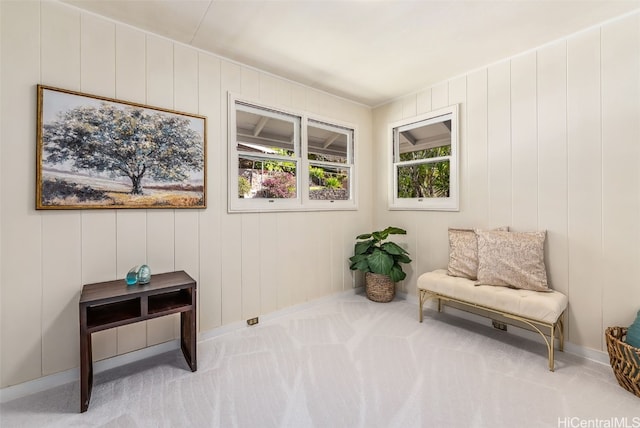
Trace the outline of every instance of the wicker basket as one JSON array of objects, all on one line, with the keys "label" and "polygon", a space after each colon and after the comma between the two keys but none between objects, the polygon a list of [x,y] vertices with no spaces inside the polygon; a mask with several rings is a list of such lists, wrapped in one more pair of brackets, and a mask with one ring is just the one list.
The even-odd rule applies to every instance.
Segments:
[{"label": "wicker basket", "polygon": [[376,302],[382,302],[384,303],[389,302],[395,298],[395,284],[389,276],[370,272],[365,273],[365,284],[366,294],[369,299]]},{"label": "wicker basket", "polygon": [[607,347],[610,359],[611,366],[620,386],[640,397],[640,349],[634,347],[628,344],[623,341],[627,332],[627,328],[621,327],[608,327],[605,332]]}]

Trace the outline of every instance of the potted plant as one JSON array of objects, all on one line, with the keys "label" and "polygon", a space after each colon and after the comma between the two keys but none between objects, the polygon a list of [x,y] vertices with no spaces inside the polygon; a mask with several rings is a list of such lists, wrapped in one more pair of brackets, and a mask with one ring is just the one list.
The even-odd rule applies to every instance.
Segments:
[{"label": "potted plant", "polygon": [[351,270],[359,270],[365,272],[365,285],[367,296],[370,300],[381,302],[389,302],[395,297],[395,283],[404,279],[406,275],[402,268],[401,263],[410,263],[412,259],[408,258],[408,252],[394,242],[385,241],[389,235],[400,234],[406,234],[405,230],[395,227],[388,227],[384,230],[360,235],[356,238],[360,242],[356,242],[353,256],[349,258]]}]

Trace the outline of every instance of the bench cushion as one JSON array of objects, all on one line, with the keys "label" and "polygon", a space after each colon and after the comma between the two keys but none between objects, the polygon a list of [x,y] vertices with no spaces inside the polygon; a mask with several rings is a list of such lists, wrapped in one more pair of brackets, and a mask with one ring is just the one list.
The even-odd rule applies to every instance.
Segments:
[{"label": "bench cushion", "polygon": [[418,279],[417,285],[418,289],[430,291],[449,297],[480,305],[500,311],[551,324],[556,322],[567,306],[568,300],[564,294],[556,291],[541,292],[488,285],[475,285],[474,281],[464,278],[449,276],[446,270],[441,269],[422,274]]}]

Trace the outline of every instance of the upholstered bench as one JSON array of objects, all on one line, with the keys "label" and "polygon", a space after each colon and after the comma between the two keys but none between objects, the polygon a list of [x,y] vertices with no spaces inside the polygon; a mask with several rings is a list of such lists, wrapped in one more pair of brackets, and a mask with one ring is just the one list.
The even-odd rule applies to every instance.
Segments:
[{"label": "upholstered bench", "polygon": [[556,334],[559,340],[559,351],[563,350],[564,341],[563,318],[568,302],[567,297],[562,293],[551,290],[544,292],[489,285],[476,285],[475,281],[465,278],[448,275],[446,270],[442,269],[422,274],[418,279],[417,286],[419,294],[420,322],[423,322],[423,307],[426,301],[433,298],[438,300],[438,311],[442,311],[442,302],[453,302],[488,312],[490,318],[492,313],[500,315],[507,320],[515,320],[525,324],[542,335],[548,349],[549,369],[554,371],[554,347]]}]

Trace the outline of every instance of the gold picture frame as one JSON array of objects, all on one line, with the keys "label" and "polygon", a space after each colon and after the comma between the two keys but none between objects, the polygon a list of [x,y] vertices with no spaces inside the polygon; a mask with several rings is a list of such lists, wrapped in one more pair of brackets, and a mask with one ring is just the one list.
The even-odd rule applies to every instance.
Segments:
[{"label": "gold picture frame", "polygon": [[137,208],[141,209],[164,208],[174,209],[189,208],[206,208],[206,117],[197,115],[42,85],[37,85],[37,157],[36,210]]}]

